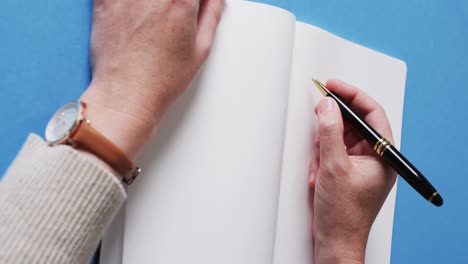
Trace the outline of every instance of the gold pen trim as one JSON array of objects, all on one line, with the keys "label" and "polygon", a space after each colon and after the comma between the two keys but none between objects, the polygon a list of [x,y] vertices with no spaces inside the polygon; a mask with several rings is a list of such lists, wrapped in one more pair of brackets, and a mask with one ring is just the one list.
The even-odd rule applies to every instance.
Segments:
[{"label": "gold pen trim", "polygon": [[327,96],[330,92],[325,86],[325,85],[316,79],[313,79],[313,81],[316,86],[323,96]]},{"label": "gold pen trim", "polygon": [[375,144],[374,149],[378,155],[383,156],[383,155],[388,148],[390,148],[392,145],[390,141],[384,138],[382,138]]},{"label": "gold pen trim", "polygon": [[378,148],[384,139],[385,138],[383,138],[379,139],[379,140],[374,146],[374,151],[377,151]]},{"label": "gold pen trim", "polygon": [[434,193],[433,194],[428,200],[429,202],[433,202],[431,201],[438,195],[440,194],[437,192],[436,192]]}]

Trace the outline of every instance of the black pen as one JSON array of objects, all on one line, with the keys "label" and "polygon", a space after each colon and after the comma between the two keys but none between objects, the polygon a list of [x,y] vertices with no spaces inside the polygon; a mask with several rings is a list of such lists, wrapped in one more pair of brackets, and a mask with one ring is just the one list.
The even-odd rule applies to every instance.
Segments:
[{"label": "black pen", "polygon": [[439,207],[443,205],[443,199],[437,191],[425,177],[386,139],[383,137],[368,124],[351,110],[343,101],[340,97],[330,91],[320,82],[314,79],[313,81],[321,93],[325,96],[333,98],[340,107],[342,114],[368,143],[372,146],[379,156],[388,164],[411,186],[428,201]]}]

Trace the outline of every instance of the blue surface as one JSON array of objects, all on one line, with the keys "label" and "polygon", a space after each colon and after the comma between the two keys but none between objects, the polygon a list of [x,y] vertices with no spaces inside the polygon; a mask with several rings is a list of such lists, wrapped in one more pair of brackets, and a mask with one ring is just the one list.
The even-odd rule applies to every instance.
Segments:
[{"label": "blue surface", "polygon": [[[468,193],[465,189],[468,184],[468,157],[464,145],[464,138],[468,133],[468,87],[464,79],[468,76],[468,3],[462,0],[454,1],[421,0],[363,1],[316,0],[312,1],[263,0],[263,2],[289,9],[297,15],[299,20],[311,23],[348,39],[404,60],[408,66],[408,73],[405,103],[402,150],[431,180],[444,196],[446,204],[441,208],[436,208],[425,202],[401,180],[399,185],[391,263],[468,263],[468,255],[464,252],[468,242],[467,219],[468,213]],[[63,103],[77,98],[89,82],[88,53],[91,1],[29,1],[3,0],[0,6],[0,95],[0,173],[6,169],[29,132],[41,133],[49,117]]]}]

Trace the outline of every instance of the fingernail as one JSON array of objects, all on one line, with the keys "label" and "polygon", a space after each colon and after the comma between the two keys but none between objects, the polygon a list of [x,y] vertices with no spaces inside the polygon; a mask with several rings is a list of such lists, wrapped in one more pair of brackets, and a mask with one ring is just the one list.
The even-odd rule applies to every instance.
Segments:
[{"label": "fingernail", "polygon": [[328,97],[325,97],[320,103],[318,107],[318,110],[320,114],[324,114],[329,112],[333,110],[335,106],[335,103],[332,98]]}]

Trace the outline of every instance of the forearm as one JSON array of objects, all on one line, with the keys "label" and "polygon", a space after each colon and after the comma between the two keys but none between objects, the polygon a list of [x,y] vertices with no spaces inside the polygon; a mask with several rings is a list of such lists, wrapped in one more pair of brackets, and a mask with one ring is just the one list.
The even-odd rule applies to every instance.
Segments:
[{"label": "forearm", "polygon": [[83,154],[67,146],[48,147],[46,143],[36,136],[31,136],[6,174],[0,185],[0,263],[88,263],[101,237],[126,198],[126,194],[119,180],[103,166],[91,157]]}]

